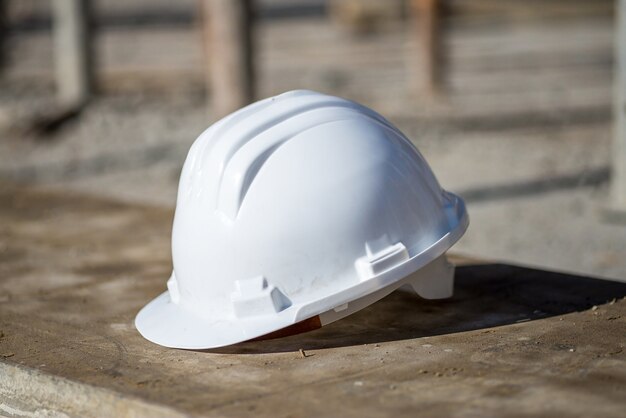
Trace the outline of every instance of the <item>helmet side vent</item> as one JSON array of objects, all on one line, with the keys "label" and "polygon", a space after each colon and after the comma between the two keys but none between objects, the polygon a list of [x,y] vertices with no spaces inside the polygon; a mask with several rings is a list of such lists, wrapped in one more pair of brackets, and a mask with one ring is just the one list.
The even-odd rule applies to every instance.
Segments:
[{"label": "helmet side vent", "polygon": [[292,305],[290,299],[275,286],[270,283],[262,275],[248,279],[240,280],[236,281],[236,291],[231,294],[231,299],[235,314],[239,318],[246,317],[273,314],[280,312]]},{"label": "helmet side vent", "polygon": [[400,242],[390,245],[388,236],[386,234],[378,238],[365,243],[366,255],[356,260],[355,267],[361,280],[366,280],[378,275],[403,263],[409,259],[409,254],[405,246]]}]

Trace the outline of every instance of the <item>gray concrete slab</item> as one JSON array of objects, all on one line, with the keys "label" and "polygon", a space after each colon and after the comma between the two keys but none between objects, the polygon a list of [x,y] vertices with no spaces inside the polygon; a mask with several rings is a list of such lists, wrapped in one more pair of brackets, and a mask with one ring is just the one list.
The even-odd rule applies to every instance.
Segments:
[{"label": "gray concrete slab", "polygon": [[626,406],[626,346],[626,284],[502,264],[470,262],[457,269],[455,297],[440,301],[426,301],[400,290],[355,315],[315,331],[280,339],[250,342],[215,350],[197,351],[167,349],[145,341],[133,327],[133,317],[143,304],[164,290],[171,267],[169,244],[171,210],[61,192],[49,192],[2,183],[0,193],[0,414],[11,416],[343,416],[512,416],[621,417]]}]

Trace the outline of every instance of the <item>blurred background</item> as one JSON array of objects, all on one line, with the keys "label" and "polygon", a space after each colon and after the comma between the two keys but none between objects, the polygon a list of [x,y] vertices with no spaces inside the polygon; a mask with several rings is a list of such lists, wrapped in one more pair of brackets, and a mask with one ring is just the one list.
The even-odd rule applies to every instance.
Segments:
[{"label": "blurred background", "polygon": [[178,177],[187,152],[194,139],[216,119],[251,101],[293,89],[311,89],[356,100],[378,111],[404,131],[426,157],[444,187],[466,198],[471,218],[470,230],[454,250],[467,255],[626,280],[626,143],[614,127],[613,104],[623,110],[617,62],[620,35],[617,2],[613,0],[217,0],[0,0],[0,181],[31,183],[54,189],[76,191],[138,203],[174,207]]}]

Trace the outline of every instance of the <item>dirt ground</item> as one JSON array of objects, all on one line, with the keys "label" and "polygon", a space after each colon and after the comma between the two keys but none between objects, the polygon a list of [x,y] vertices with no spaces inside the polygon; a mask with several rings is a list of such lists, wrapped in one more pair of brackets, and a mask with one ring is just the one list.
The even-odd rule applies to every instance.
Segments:
[{"label": "dirt ground", "polygon": [[[539,12],[504,15],[454,16],[446,21],[446,95],[434,102],[410,92],[411,79],[419,76],[410,59],[414,46],[408,22],[385,26],[372,34],[356,35],[326,19],[310,1],[304,14],[285,17],[269,6],[259,19],[255,38],[258,46],[259,98],[296,88],[309,88],[358,100],[385,115],[410,137],[429,161],[443,186],[467,199],[472,225],[455,250],[469,255],[592,275],[626,280],[626,224],[606,222],[601,214],[607,203],[610,152],[613,18],[605,9],[583,14],[555,10],[555,19],[538,18]],[[155,2],[152,17],[137,25],[141,10],[119,1],[101,2],[97,44],[102,92],[76,120],[45,136],[27,135],[15,127],[22,118],[55,105],[51,67],[52,47],[45,10],[23,6],[14,12],[18,24],[9,39],[10,61],[0,80],[0,179],[29,182],[173,208],[178,176],[187,151],[194,139],[213,122],[202,85],[202,49],[193,13],[195,3],[189,0],[168,6],[168,2]]]}]

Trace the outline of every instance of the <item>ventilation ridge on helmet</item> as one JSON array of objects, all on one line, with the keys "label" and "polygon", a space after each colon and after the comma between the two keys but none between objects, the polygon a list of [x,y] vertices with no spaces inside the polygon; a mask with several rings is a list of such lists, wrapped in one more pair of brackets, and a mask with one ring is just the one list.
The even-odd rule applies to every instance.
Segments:
[{"label": "ventilation ridge on helmet", "polygon": [[207,137],[205,141],[204,146],[200,154],[205,155],[206,149],[211,147],[223,137],[233,128],[244,123],[250,123],[250,119],[254,117],[270,106],[288,99],[299,98],[310,96],[321,96],[320,94],[306,90],[296,90],[262,100],[258,102],[249,105],[239,110],[217,122],[213,125],[215,128]]},{"label": "ventilation ridge on helmet", "polygon": [[[244,138],[253,136],[277,123],[302,109],[302,105],[298,107],[298,101],[304,101],[305,107],[321,101],[344,101],[340,99],[307,91],[296,91],[287,93],[252,104],[217,122],[202,135],[198,147],[193,147],[192,165],[188,171],[187,190],[186,197],[192,197],[205,200],[211,196],[215,196],[223,168],[228,158],[232,148],[237,148]],[[208,173],[204,168],[208,167],[217,167]],[[282,108],[283,112],[278,112]]]},{"label": "ventilation ridge on helmet", "polygon": [[211,136],[209,142],[214,139],[218,140],[227,132],[234,127],[242,123],[248,123],[249,119],[260,113],[264,110],[280,101],[291,98],[311,95],[313,94],[292,94],[286,93],[281,95],[265,99],[247,106],[241,109],[221,120],[216,123],[220,125]]},{"label": "ventilation ridge on helmet", "polygon": [[[355,107],[351,102],[324,95],[318,95],[313,98],[303,96],[295,96],[274,103],[248,115],[243,119],[233,125],[229,124],[230,128],[225,126],[207,139],[208,145],[200,151],[199,164],[192,174],[194,178],[192,188],[200,190],[204,189],[206,193],[201,200],[212,199],[217,206],[217,196],[223,170],[237,150],[258,135],[267,131],[293,117],[314,109],[334,106]],[[204,167],[213,167],[209,170],[205,170]]]},{"label": "ventilation ridge on helmet", "polygon": [[[217,208],[224,170],[238,150],[258,136],[276,128],[293,118],[312,111],[336,108],[352,109],[360,113],[365,114],[397,133],[399,137],[406,139],[398,130],[379,114],[363,106],[348,100],[304,90],[286,93],[251,105],[218,122],[203,134],[202,142],[192,157],[192,167],[188,170],[187,197],[195,196],[203,201],[212,200]],[[336,116],[329,116],[327,120],[336,119]],[[214,167],[207,171],[205,167]],[[320,119],[320,123],[326,122]]]},{"label": "ventilation ridge on helmet", "polygon": [[[397,130],[390,126],[386,120],[377,117],[375,113],[365,114],[352,106],[335,105],[310,110],[288,119],[250,139],[236,151],[228,161],[224,168],[219,187],[217,203],[218,210],[232,220],[236,218],[251,184],[264,164],[278,148],[296,136],[314,127],[318,127],[324,124],[346,120],[366,119],[397,135]],[[279,128],[285,130],[277,136],[275,131]]]},{"label": "ventilation ridge on helmet", "polygon": [[247,122],[252,117],[259,114],[262,110],[279,101],[283,101],[290,98],[308,96],[322,96],[318,93],[307,90],[297,90],[288,92],[253,103],[240,109],[216,122],[203,132],[198,139],[192,146],[190,153],[191,161],[189,167],[187,179],[187,196],[191,195],[194,190],[199,195],[204,188],[200,181],[194,185],[194,179],[203,178],[202,173],[202,166],[198,166],[198,161],[202,161],[210,152],[217,141],[221,138],[225,137],[227,132],[234,127]]},{"label": "ventilation ridge on helmet", "polygon": [[216,122],[203,132],[198,139],[192,146],[190,153],[191,160],[186,181],[187,185],[187,197],[195,193],[199,196],[204,188],[200,182],[194,181],[202,177],[202,156],[207,155],[207,149],[211,148],[215,138],[219,138],[222,134],[236,124],[240,123],[248,117],[258,112],[271,104],[273,98],[268,98],[263,100],[253,103],[223,118]]}]

